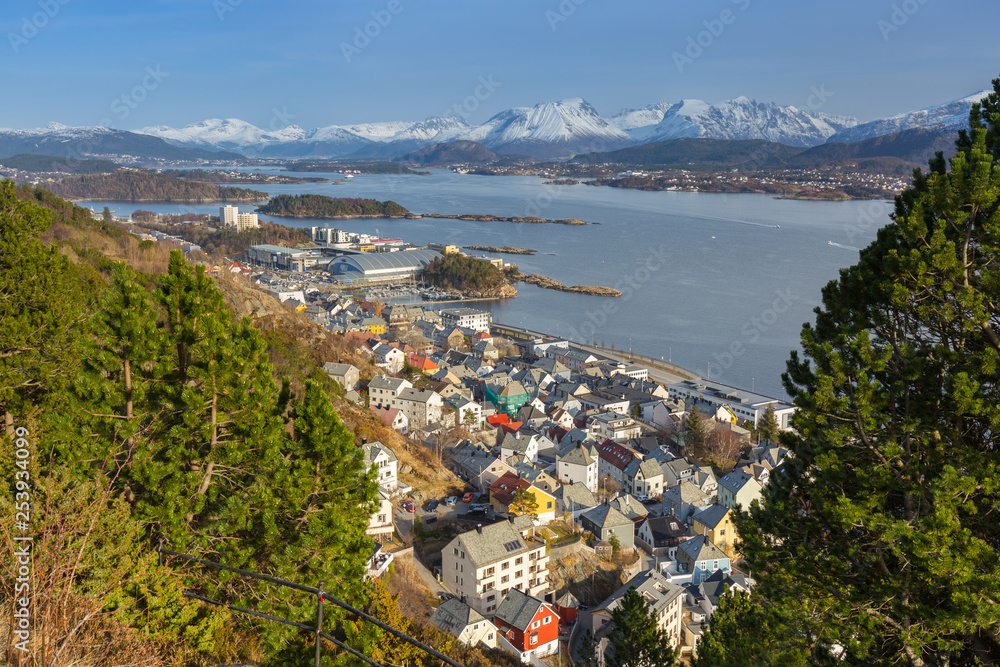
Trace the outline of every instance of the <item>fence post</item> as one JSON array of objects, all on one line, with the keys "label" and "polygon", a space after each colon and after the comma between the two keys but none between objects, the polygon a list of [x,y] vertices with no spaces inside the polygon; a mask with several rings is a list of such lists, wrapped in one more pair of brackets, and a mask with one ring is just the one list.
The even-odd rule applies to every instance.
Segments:
[{"label": "fence post", "polygon": [[324,581],[320,580],[317,595],[318,598],[317,607],[316,637],[314,666],[319,667],[321,654],[321,638],[323,615],[323,603]]}]

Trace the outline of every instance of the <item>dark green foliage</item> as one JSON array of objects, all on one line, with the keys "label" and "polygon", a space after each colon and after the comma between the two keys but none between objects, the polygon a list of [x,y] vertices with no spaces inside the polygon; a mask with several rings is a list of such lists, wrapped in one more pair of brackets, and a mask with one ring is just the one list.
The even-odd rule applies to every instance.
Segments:
[{"label": "dark green foliage", "polygon": [[184,202],[197,201],[260,201],[268,199],[268,193],[241,188],[221,186],[184,180],[168,175],[130,169],[124,169],[107,174],[72,176],[46,186],[55,194],[63,198],[135,202],[140,201]]},{"label": "dark green foliage", "polygon": [[609,642],[605,650],[605,659],[604,663],[606,667],[669,667],[675,664],[676,652],[671,646],[670,638],[666,631],[658,627],[655,612],[647,601],[634,587],[630,587],[612,613],[613,628],[607,635]]},{"label": "dark green foliage", "polygon": [[447,289],[474,290],[478,291],[497,289],[506,284],[506,279],[502,271],[488,262],[458,254],[448,254],[437,258],[424,268],[423,279],[432,285]]},{"label": "dark green foliage", "polygon": [[698,645],[698,654],[693,663],[693,667],[744,667],[750,665],[785,667],[804,667],[810,664],[807,653],[788,644],[787,639],[789,628],[783,625],[779,614],[767,603],[740,590],[728,591],[711,617],[711,625],[703,635]]},{"label": "dark green foliage", "polygon": [[335,198],[323,195],[304,194],[300,195],[278,195],[258,209],[261,213],[289,217],[330,218],[371,217],[401,217],[408,214],[408,210],[391,200],[383,202],[373,199],[347,198]]},{"label": "dark green foliage", "polygon": [[916,173],[912,187],[897,198],[895,213],[855,265],[823,289],[823,306],[802,334],[803,359],[793,352],[784,381],[800,410],[793,423],[797,433],[782,434],[782,443],[795,454],[765,487],[765,504],[736,518],[748,566],[760,576],[759,594],[776,608],[789,628],[782,640],[820,662],[834,644],[843,647],[842,665],[974,665],[1000,662],[1000,553],[1000,453],[1000,305],[1000,204],[1000,80],[996,80],[993,94],[971,114],[971,131],[961,134],[951,168],[941,156],[931,161],[929,174]]},{"label": "dark green foliage", "polygon": [[766,440],[773,444],[777,444],[778,436],[780,431],[773,407],[770,403],[766,409],[759,426],[757,430],[758,435],[761,440]]},{"label": "dark green foliage", "polygon": [[0,159],[0,164],[9,168],[30,172],[55,172],[77,174],[106,173],[113,172],[121,167],[117,163],[107,160],[88,159],[80,160],[68,158],[23,153]]},{"label": "dark green foliage", "polygon": [[49,226],[50,212],[31,202],[21,202],[11,181],[2,181],[0,185],[0,322],[0,415],[9,418],[28,413],[74,374],[79,340],[85,333],[85,317],[90,295],[85,288],[92,278],[56,250],[44,247],[36,237]]},{"label": "dark green foliage", "polygon": [[684,445],[685,449],[695,452],[700,452],[704,451],[707,441],[709,433],[709,426],[699,411],[696,403],[693,403],[689,411],[688,417],[685,427],[685,436]]}]

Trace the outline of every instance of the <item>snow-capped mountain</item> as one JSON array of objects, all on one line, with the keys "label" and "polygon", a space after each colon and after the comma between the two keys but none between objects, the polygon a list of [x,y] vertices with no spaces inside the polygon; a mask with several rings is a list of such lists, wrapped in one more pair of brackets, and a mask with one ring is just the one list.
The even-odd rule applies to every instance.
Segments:
[{"label": "snow-capped mountain", "polygon": [[630,144],[631,140],[628,134],[616,127],[600,116],[590,104],[578,97],[557,102],[540,103],[532,107],[516,107],[497,114],[483,124],[463,134],[460,139],[474,141],[504,153],[521,153],[537,157],[550,157],[569,156],[575,153],[611,150]]},{"label": "snow-capped mountain", "polygon": [[432,118],[425,120],[360,124],[346,126],[332,125],[307,131],[293,124],[277,130],[265,130],[240,119],[210,119],[179,128],[160,126],[143,128],[137,132],[159,137],[175,145],[206,147],[239,151],[251,155],[336,157],[353,154],[377,144],[399,144],[398,154],[435,142],[448,141],[469,130],[470,126],[464,120],[452,118]]},{"label": "snow-capped mountain", "polygon": [[53,122],[41,128],[29,129],[0,129],[0,156],[11,156],[21,153],[76,158],[95,157],[110,158],[125,164],[137,164],[147,160],[187,161],[229,159],[236,158],[235,154],[220,154],[199,148],[178,147],[156,137],[129,131],[117,130],[103,126],[87,126],[73,127]]},{"label": "snow-capped mountain", "polygon": [[251,146],[267,145],[302,140],[307,133],[301,128],[293,125],[274,131],[264,130],[250,123],[234,118],[227,119],[209,119],[180,128],[174,128],[167,126],[158,126],[143,128],[137,132],[159,137],[174,144],[241,150]]},{"label": "snow-capped mountain", "polygon": [[993,91],[986,90],[948,103],[860,124],[841,131],[831,137],[829,141],[849,143],[886,135],[910,129],[954,128],[967,127],[970,111],[973,103],[979,102]]},{"label": "snow-capped mountain", "polygon": [[660,122],[665,114],[673,104],[669,102],[659,102],[637,109],[623,109],[607,119],[609,123],[626,132],[640,128],[655,125]]},{"label": "snow-capped mountain", "polygon": [[[821,144],[841,130],[852,127],[858,123],[857,119],[832,116],[820,113],[810,114],[793,106],[783,107],[774,103],[763,103],[741,96],[714,106],[701,100],[689,99],[664,107],[666,102],[636,110],[626,110],[613,117],[635,142],[641,144],[680,138],[705,138],[735,140],[762,139],[794,146],[809,147]],[[663,113],[656,123],[641,124],[643,120],[654,118]]]}]

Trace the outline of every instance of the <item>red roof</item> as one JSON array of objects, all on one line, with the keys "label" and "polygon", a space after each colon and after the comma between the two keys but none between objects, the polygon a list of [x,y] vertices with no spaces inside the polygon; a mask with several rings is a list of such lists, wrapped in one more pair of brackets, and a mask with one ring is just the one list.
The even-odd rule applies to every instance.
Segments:
[{"label": "red roof", "polygon": [[635,457],[633,452],[626,447],[609,439],[607,439],[597,446],[600,457],[617,468],[623,470]]},{"label": "red roof", "polygon": [[499,428],[506,433],[514,433],[518,431],[524,422],[520,421],[514,421],[507,424],[500,424]]},{"label": "red roof", "polygon": [[408,357],[408,363],[422,371],[429,372],[434,372],[441,369],[438,365],[434,363],[427,357],[422,355],[413,354]]},{"label": "red roof", "polygon": [[513,495],[517,490],[530,488],[531,484],[511,472],[507,472],[493,483],[490,487],[490,491],[491,497],[495,499],[504,506],[509,506],[513,499]]},{"label": "red roof", "polygon": [[486,421],[493,426],[498,426],[502,424],[508,424],[510,420],[508,415],[504,413],[500,413],[489,416]]}]

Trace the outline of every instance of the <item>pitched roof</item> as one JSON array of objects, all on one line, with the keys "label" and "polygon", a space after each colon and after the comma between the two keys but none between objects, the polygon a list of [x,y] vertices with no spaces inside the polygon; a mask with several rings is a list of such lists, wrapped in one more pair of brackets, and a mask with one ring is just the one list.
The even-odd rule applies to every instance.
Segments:
[{"label": "pitched roof", "polygon": [[458,637],[464,629],[470,625],[481,622],[486,621],[484,616],[464,603],[459,598],[452,598],[440,604],[431,619],[435,626]]},{"label": "pitched roof", "polygon": [[509,506],[513,499],[514,494],[519,490],[528,488],[532,485],[527,481],[522,479],[513,473],[507,472],[493,483],[490,487],[490,492],[491,496],[504,506]]},{"label": "pitched roof", "polygon": [[633,452],[622,445],[607,438],[604,442],[600,443],[597,447],[600,457],[617,468],[624,470],[635,456]]},{"label": "pitched roof", "polygon": [[527,631],[532,621],[539,610],[545,603],[537,598],[526,594],[516,589],[511,589],[503,601],[496,610],[494,618],[512,627],[522,631]]},{"label": "pitched roof", "polygon": [[385,426],[391,428],[393,424],[399,415],[403,413],[397,408],[387,409],[375,407],[368,408],[382,421]]},{"label": "pitched roof", "polygon": [[713,505],[694,516],[694,520],[709,528],[714,529],[726,516],[730,511],[730,509],[720,504],[713,504]]},{"label": "pitched roof", "polygon": [[628,494],[623,494],[613,499],[609,502],[610,506],[618,511],[624,516],[634,521],[648,515],[648,510],[635,498]]},{"label": "pitched roof", "polygon": [[625,594],[632,588],[636,589],[650,604],[657,615],[662,614],[684,592],[680,586],[671,583],[667,578],[655,570],[647,570],[636,575],[592,611],[606,610],[610,612],[617,608]]},{"label": "pitched roof", "polygon": [[323,365],[323,370],[331,375],[343,376],[351,369],[357,371],[357,368],[350,364],[327,362]]},{"label": "pitched roof", "polygon": [[398,391],[401,386],[410,384],[407,380],[399,378],[390,377],[382,375],[377,375],[372,378],[368,385],[369,388],[384,389],[394,391]]},{"label": "pitched roof", "polygon": [[737,470],[731,472],[724,476],[719,481],[719,485],[735,495],[752,481],[759,487],[759,482],[752,476],[741,471]]},{"label": "pitched roof", "polygon": [[589,466],[595,462],[588,448],[584,447],[582,443],[578,443],[576,446],[558,455],[559,462],[585,466]]},{"label": "pitched roof", "polygon": [[390,461],[396,461],[397,457],[391,449],[379,441],[376,441],[362,445],[364,455],[365,465],[370,466],[380,453],[385,453]]},{"label": "pitched roof", "polygon": [[581,517],[581,519],[587,519],[600,528],[611,528],[633,524],[632,520],[613,507],[607,504],[601,504],[586,512]]},{"label": "pitched roof", "polygon": [[461,541],[469,558],[477,568],[484,567],[501,560],[505,560],[513,556],[544,547],[544,543],[525,539],[514,524],[509,521],[501,521],[471,530],[461,534],[454,539]]},{"label": "pitched roof", "polygon": [[510,381],[497,396],[510,397],[528,394],[528,392],[520,382],[516,381]]},{"label": "pitched roof", "polygon": [[683,555],[686,561],[693,563],[697,561],[729,559],[729,556],[722,551],[704,535],[699,535],[678,545],[677,557],[679,561]]},{"label": "pitched roof", "polygon": [[709,498],[702,490],[693,484],[687,481],[682,481],[681,483],[667,490],[663,495],[663,500],[677,501],[686,504],[695,504],[702,503]]},{"label": "pitched roof", "polygon": [[654,540],[664,540],[680,538],[687,535],[687,528],[680,519],[671,514],[667,515],[647,518],[644,523],[649,528]]},{"label": "pitched roof", "polygon": [[568,511],[573,511],[576,509],[595,507],[598,503],[592,492],[581,482],[560,486],[555,492],[556,497],[562,499],[564,505]]}]

